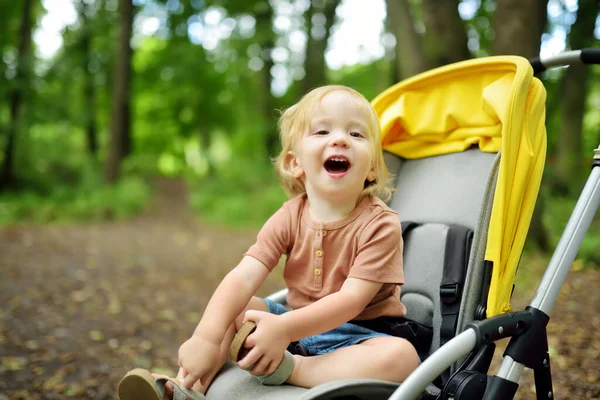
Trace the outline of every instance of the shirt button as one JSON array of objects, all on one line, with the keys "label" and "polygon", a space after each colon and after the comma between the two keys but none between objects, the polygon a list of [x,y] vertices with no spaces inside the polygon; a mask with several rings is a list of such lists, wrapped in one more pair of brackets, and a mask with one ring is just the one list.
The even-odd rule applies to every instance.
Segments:
[{"label": "shirt button", "polygon": [[317,257],[322,257],[323,255],[323,251],[321,250],[317,250],[315,254],[316,254]]},{"label": "shirt button", "polygon": [[315,268],[314,273],[316,276],[320,276],[321,275],[321,271],[320,269],[316,269]]},{"label": "shirt button", "polygon": [[327,231],[323,230],[322,232],[322,236],[325,237],[327,235]]}]

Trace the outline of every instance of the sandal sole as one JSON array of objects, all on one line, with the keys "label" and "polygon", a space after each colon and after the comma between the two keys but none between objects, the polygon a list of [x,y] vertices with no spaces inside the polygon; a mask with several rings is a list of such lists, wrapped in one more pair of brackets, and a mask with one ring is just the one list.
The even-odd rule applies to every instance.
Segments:
[{"label": "sandal sole", "polygon": [[248,336],[255,330],[256,324],[252,321],[248,321],[241,326],[239,330],[234,337],[229,349],[229,356],[230,360],[236,363],[245,355],[243,351],[243,344]]},{"label": "sandal sole", "polygon": [[118,394],[120,400],[169,400],[159,392],[155,385],[153,376],[148,371],[140,369],[136,369],[127,373],[127,374],[121,381],[118,386]]}]

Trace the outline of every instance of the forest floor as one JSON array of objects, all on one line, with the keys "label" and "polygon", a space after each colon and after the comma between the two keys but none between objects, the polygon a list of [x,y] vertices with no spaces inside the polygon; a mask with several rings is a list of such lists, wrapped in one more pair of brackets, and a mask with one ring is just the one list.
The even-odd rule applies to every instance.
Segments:
[{"label": "forest floor", "polygon": [[[142,215],[126,221],[99,223],[32,225],[26,224],[0,228],[0,399],[117,399],[116,387],[121,377],[131,368],[140,367],[174,375],[178,347],[191,334],[212,292],[220,280],[254,241],[257,230],[234,230],[210,225],[195,218],[187,206],[185,189],[180,181],[158,181],[156,199]],[[600,398],[600,269],[570,271],[552,315],[548,329],[555,397],[574,399]],[[525,372],[518,395],[519,399],[534,399],[533,374]],[[516,288],[513,303],[517,308],[526,305],[535,288]],[[273,273],[258,294],[265,295],[282,288],[281,278]]]}]

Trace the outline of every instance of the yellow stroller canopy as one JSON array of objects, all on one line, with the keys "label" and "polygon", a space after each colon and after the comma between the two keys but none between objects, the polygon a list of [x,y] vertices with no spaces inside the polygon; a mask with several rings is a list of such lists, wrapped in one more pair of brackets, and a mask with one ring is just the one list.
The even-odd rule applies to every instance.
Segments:
[{"label": "yellow stroller canopy", "polygon": [[476,144],[484,152],[502,152],[488,231],[485,259],[493,263],[493,267],[487,306],[487,317],[511,311],[510,301],[512,286],[539,190],[546,154],[545,108],[546,92],[541,82],[533,76],[533,71],[527,59],[514,56],[499,56],[465,61],[426,72],[394,85],[375,98],[372,103],[380,119],[382,134],[382,145],[385,150],[407,159],[421,158],[463,151]]}]

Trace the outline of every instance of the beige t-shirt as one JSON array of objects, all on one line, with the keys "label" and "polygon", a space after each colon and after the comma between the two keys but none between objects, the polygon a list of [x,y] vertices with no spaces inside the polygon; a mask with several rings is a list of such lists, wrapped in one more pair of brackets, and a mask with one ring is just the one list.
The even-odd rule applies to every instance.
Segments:
[{"label": "beige t-shirt", "polygon": [[251,246],[246,254],[260,261],[271,271],[276,265],[283,254],[287,256],[284,272],[284,279],[289,290],[287,298],[289,307],[296,309],[310,304],[329,294],[338,292],[348,276],[384,284],[369,304],[355,319],[360,320],[372,319],[382,316],[405,316],[406,308],[400,301],[400,286],[404,283],[402,260],[403,245],[399,215],[377,197],[365,197],[354,210],[340,220],[325,223],[313,220],[308,211],[308,202],[305,194],[287,201],[265,224],[259,233],[255,244]]}]

